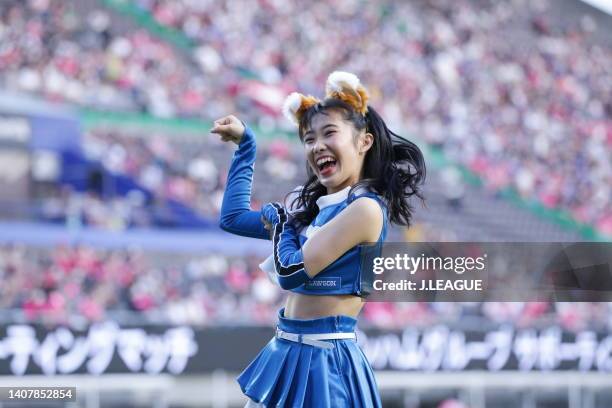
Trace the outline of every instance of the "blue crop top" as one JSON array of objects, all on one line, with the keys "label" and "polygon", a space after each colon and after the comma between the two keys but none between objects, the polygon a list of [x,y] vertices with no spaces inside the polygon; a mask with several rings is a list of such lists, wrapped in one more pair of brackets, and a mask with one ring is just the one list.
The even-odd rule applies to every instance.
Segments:
[{"label": "blue crop top", "polygon": [[362,268],[362,264],[367,265],[372,263],[366,261],[365,257],[380,256],[382,245],[387,233],[387,220],[386,207],[379,196],[371,192],[357,192],[349,195],[350,186],[335,193],[320,197],[317,201],[319,213],[308,227],[300,233],[299,239],[302,246],[309,239],[316,239],[316,230],[331,220],[355,200],[362,197],[369,197],[378,202],[383,212],[383,226],[378,241],[370,245],[359,245],[352,248],[321,271],[315,277],[291,291],[298,293],[312,295],[328,295],[355,294],[361,296],[367,296],[372,289],[373,275],[371,268]]},{"label": "blue crop top", "polygon": [[[376,200],[383,212],[383,228],[376,244],[355,246],[334,261],[312,279],[291,291],[301,294],[320,295],[354,294],[366,297],[371,291],[373,279],[372,269],[363,270],[362,264],[371,264],[365,261],[365,257],[380,256],[383,241],[386,237],[388,221],[387,208],[382,198],[373,192],[363,190],[354,192],[349,196],[350,186],[338,192],[321,197],[316,201],[320,211],[311,224],[300,232],[299,239],[301,247],[309,239],[316,236],[316,231],[332,219],[356,199],[366,197]],[[247,127],[238,149],[235,153],[230,168],[221,210],[220,226],[226,231],[243,236],[265,239],[270,239],[270,233],[264,228],[259,211],[251,211],[250,203],[256,148],[255,139],[251,130]],[[274,263],[271,256],[260,266],[269,274],[274,275]]]}]

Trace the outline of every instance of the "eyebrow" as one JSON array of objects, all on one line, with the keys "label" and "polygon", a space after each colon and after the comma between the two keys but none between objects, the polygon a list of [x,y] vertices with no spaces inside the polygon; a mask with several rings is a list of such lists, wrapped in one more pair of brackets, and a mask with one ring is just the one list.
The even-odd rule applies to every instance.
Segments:
[{"label": "eyebrow", "polygon": [[[332,124],[331,123],[323,126],[320,130],[321,131],[325,131],[326,128],[331,127],[335,128],[338,127],[334,124]],[[304,133],[304,137],[314,132],[313,131],[312,129],[311,129]]]}]

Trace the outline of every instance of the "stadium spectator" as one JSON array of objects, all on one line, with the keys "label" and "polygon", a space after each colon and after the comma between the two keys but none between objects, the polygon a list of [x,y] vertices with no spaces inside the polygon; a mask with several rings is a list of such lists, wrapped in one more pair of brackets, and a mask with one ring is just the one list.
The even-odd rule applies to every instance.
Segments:
[{"label": "stadium spectator", "polygon": [[[81,17],[70,4],[56,0],[27,2],[8,0],[1,3],[0,79],[6,88],[42,94],[51,99],[116,110],[141,110],[160,116],[199,116],[211,119],[231,110],[252,122],[270,126],[287,126],[278,115],[285,90],[297,88],[316,94],[322,77],[338,67],[357,73],[365,82],[383,85],[372,89],[372,102],[392,124],[442,148],[448,156],[480,175],[494,192],[512,186],[525,199],[535,199],[547,207],[568,211],[576,220],[593,225],[603,233],[612,234],[612,170],[609,158],[612,152],[612,78],[608,68],[612,63],[609,45],[593,41],[589,33],[598,28],[590,18],[576,19],[573,25],[550,16],[547,1],[528,2],[522,8],[512,2],[472,1],[360,2],[352,0],[317,2],[307,9],[290,2],[237,0],[224,5],[211,1],[161,0],[136,0],[136,4],[163,25],[181,31],[196,44],[192,56],[184,56],[140,30],[115,31],[107,11],[96,11]],[[186,197],[194,190],[184,179],[172,180],[170,194]],[[271,159],[270,170],[291,175],[293,170],[283,173]],[[151,168],[149,177],[156,181],[156,168]],[[508,43],[510,36],[519,46]]]},{"label": "stadium spectator", "polygon": [[[282,301],[281,292],[257,266],[261,260],[256,257],[237,258],[216,254],[188,255],[144,252],[135,248],[124,250],[101,250],[86,246],[59,246],[49,249],[39,249],[17,244],[0,246],[0,310],[17,312],[27,320],[51,324],[76,324],[112,319],[126,322],[147,320],[156,323],[213,325],[231,321],[237,324],[270,324],[276,317],[276,311]],[[391,329],[409,327],[428,327],[442,323],[454,325],[466,318],[479,319],[480,324],[502,324],[511,323],[517,327],[534,327],[557,324],[569,331],[590,329],[609,330],[612,324],[609,317],[612,303],[566,303],[532,302],[497,303],[439,302],[369,302],[364,309],[364,324],[371,327]]]}]

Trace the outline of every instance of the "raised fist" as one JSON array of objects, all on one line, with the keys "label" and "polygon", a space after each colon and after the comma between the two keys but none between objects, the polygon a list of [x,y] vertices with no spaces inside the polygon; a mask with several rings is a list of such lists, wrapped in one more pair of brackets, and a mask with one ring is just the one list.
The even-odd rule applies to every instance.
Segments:
[{"label": "raised fist", "polygon": [[238,118],[233,115],[229,115],[214,121],[214,125],[210,132],[215,133],[221,136],[221,141],[229,141],[233,142],[238,145],[242,139],[243,135],[245,131],[245,126]]}]

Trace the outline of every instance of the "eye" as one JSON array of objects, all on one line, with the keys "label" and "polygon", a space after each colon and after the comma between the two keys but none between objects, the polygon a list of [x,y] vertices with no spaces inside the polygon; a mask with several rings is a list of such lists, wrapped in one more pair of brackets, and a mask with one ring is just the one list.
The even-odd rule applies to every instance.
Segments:
[{"label": "eye", "polygon": [[329,131],[325,133],[325,136],[330,136],[336,133],[334,132],[336,131]]},{"label": "eye", "polygon": [[313,139],[312,137],[308,137],[304,139],[303,142],[304,144],[308,144],[312,143]]}]

